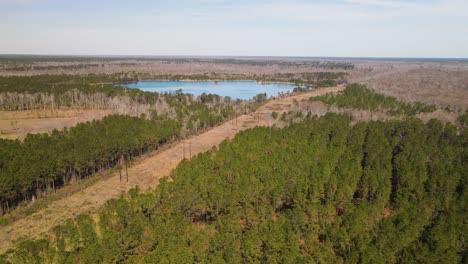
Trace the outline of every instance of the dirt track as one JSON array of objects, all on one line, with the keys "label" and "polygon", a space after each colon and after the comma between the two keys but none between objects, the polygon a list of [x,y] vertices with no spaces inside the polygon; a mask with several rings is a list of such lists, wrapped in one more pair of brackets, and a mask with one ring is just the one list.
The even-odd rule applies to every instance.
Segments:
[{"label": "dirt track", "polygon": [[189,142],[192,156],[208,150],[217,145],[227,138],[232,138],[237,132],[258,126],[269,125],[275,123],[271,116],[271,112],[275,111],[279,113],[287,111],[295,99],[299,101],[310,97],[343,90],[344,86],[326,88],[288,97],[273,100],[258,109],[255,113],[238,117],[237,121],[229,121],[202,134],[191,137],[163,151],[158,152],[139,162],[128,170],[129,176],[129,182],[124,181],[120,183],[118,173],[104,179],[85,189],[58,201],[53,202],[47,207],[33,214],[5,226],[0,226],[0,253],[13,246],[17,239],[23,237],[31,237],[36,238],[41,236],[54,226],[63,223],[66,219],[74,217],[82,213],[95,213],[107,200],[119,197],[122,191],[125,191],[138,185],[141,189],[154,188],[162,177],[168,176],[170,172],[183,158],[185,145],[185,156],[189,157]]}]

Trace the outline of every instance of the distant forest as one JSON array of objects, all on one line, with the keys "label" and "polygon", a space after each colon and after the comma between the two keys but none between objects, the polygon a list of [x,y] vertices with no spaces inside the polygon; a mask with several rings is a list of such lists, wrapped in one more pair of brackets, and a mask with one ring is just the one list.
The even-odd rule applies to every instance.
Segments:
[{"label": "distant forest", "polygon": [[394,97],[382,95],[371,90],[364,85],[356,84],[349,84],[342,93],[336,94],[328,94],[321,96],[311,98],[310,101],[320,101],[326,104],[333,105],[342,108],[351,108],[372,111],[372,112],[379,111],[393,116],[400,115],[415,115],[419,113],[432,112],[436,110],[435,106],[417,102],[415,103],[409,103],[401,101]]},{"label": "distant forest", "polygon": [[190,161],[183,161],[172,173],[170,179],[163,179],[156,189],[147,193],[139,193],[138,189],[131,190],[125,198],[109,201],[100,211],[98,216],[81,215],[53,229],[51,237],[41,240],[26,240],[2,256],[0,263],[243,263],[464,263],[468,262],[466,216],[468,173],[468,130],[433,120],[426,124],[411,118],[403,121],[358,123],[350,126],[350,118],[334,114],[328,114],[322,118],[308,117],[303,122],[282,128],[260,127],[239,133],[233,140],[226,140],[218,148],[198,155]]},{"label": "distant forest", "polygon": [[[225,64],[254,65],[253,66],[275,65],[286,66],[305,66],[326,69],[339,69],[348,70],[354,68],[354,64],[346,61],[333,61],[328,58],[294,58],[276,57],[234,57],[230,58],[214,57],[198,58],[194,57],[190,58],[172,57],[142,56],[69,56],[25,55],[0,55],[0,65],[4,65],[5,70],[13,70],[24,71],[33,69],[38,66],[37,63],[49,62],[56,63],[80,63],[74,65],[84,65],[80,67],[95,67],[102,63],[107,63],[111,62],[119,64],[124,63],[123,65],[135,65],[139,62],[185,63],[202,63]],[[64,69],[74,69],[68,65],[65,65]]]}]

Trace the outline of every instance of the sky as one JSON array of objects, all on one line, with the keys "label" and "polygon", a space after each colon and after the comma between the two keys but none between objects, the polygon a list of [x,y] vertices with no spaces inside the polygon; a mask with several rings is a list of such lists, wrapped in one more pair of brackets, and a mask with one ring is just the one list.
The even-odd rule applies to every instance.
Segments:
[{"label": "sky", "polygon": [[75,55],[146,55],[241,56],[317,56],[340,57],[422,57],[445,58],[468,58],[468,0],[291,0],[287,1],[241,0],[174,0],[170,1],[148,0],[0,0],[0,54],[52,54]]}]

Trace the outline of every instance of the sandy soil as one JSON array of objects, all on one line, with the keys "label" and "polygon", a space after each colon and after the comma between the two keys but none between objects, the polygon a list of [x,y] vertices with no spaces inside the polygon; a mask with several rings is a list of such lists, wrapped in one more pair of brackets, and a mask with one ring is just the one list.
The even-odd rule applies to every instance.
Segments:
[{"label": "sandy soil", "polygon": [[39,133],[50,132],[55,129],[62,129],[65,127],[72,127],[79,123],[84,122],[91,121],[95,119],[100,119],[107,115],[112,114],[111,110],[41,110],[19,111],[0,111],[0,138],[7,138],[14,139],[23,137],[28,133]]},{"label": "sandy soil", "polygon": [[321,89],[289,97],[279,98],[270,101],[258,109],[255,113],[240,116],[235,120],[229,121],[202,134],[197,135],[175,144],[171,147],[162,151],[156,152],[139,161],[133,166],[129,168],[129,182],[120,182],[118,173],[105,178],[89,187],[65,198],[51,203],[48,207],[40,210],[33,214],[4,226],[0,226],[0,253],[12,247],[18,239],[23,237],[34,238],[42,237],[53,227],[64,222],[67,218],[72,218],[82,213],[95,213],[107,200],[119,197],[122,193],[138,185],[142,190],[154,188],[162,177],[168,176],[184,157],[184,147],[186,158],[189,158],[189,147],[190,143],[192,156],[204,152],[221,143],[224,139],[233,137],[240,131],[252,128],[258,125],[272,125],[276,121],[271,118],[271,112],[275,111],[279,113],[288,110],[295,100],[299,101],[314,96],[322,95],[328,92],[338,92],[345,88],[341,86],[338,87]]}]

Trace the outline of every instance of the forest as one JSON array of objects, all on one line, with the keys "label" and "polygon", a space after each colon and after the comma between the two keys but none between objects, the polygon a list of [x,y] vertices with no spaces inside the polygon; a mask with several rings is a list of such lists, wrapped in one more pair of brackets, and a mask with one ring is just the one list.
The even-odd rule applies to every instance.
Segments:
[{"label": "forest", "polygon": [[159,99],[159,93],[153,93],[145,92],[135,89],[130,89],[120,86],[114,86],[110,82],[126,82],[134,80],[132,76],[123,74],[121,75],[87,75],[83,76],[65,75],[49,75],[0,77],[0,110],[8,111],[17,110],[42,109],[77,108],[81,108],[102,109],[107,107],[113,98],[117,96],[128,97],[140,103],[154,104]]},{"label": "forest", "polygon": [[468,232],[466,222],[468,170],[468,130],[434,120],[425,123],[411,117],[403,121],[357,123],[352,126],[350,117],[334,114],[328,114],[320,118],[309,116],[302,122],[281,128],[271,127],[260,127],[238,133],[234,139],[224,141],[220,146],[183,162],[154,190],[144,193],[135,188],[122,198],[108,201],[97,216],[81,215],[53,229],[49,237],[39,240],[26,240],[0,257],[0,263],[466,263],[468,259],[466,240]]},{"label": "forest", "polygon": [[[219,124],[227,119],[248,111],[264,100],[265,95],[258,95],[254,101],[250,103],[232,100],[211,94],[203,94],[196,98],[190,95],[177,92],[173,94],[142,93],[148,94],[157,100],[164,99],[164,104],[157,104],[158,111],[152,109],[148,115],[143,114],[133,117],[126,115],[112,115],[100,120],[80,124],[62,131],[55,130],[48,134],[28,134],[23,141],[16,140],[0,139],[0,213],[8,211],[23,201],[27,201],[45,194],[76,180],[94,175],[96,173],[126,163],[134,157],[156,149],[162,144],[201,131]],[[146,98],[146,103],[151,99]]]},{"label": "forest", "polygon": [[[334,86],[345,82],[345,76],[347,76],[347,72],[302,72],[298,73],[277,73],[273,74],[270,78],[273,80],[285,81],[298,84],[303,84],[315,86],[320,87],[325,87]],[[269,78],[265,76],[257,76],[257,80],[261,81],[264,79]]]},{"label": "forest", "polygon": [[50,134],[28,134],[23,142],[16,140],[6,140],[0,139],[0,211],[7,211],[19,202],[29,200],[34,196],[38,196],[45,191],[52,191],[66,184],[83,178],[92,176],[98,172],[112,167],[120,163],[125,165],[134,157],[155,149],[179,134],[182,125],[174,120],[163,118],[156,118],[151,120],[135,117],[112,115],[101,120],[80,124],[75,127],[61,131],[56,130]]},{"label": "forest", "polygon": [[409,103],[401,101],[394,97],[382,95],[371,90],[364,85],[358,84],[351,84],[346,86],[346,89],[341,93],[336,95],[334,94],[327,94],[322,96],[311,98],[310,101],[320,101],[326,104],[333,105],[342,108],[351,108],[372,111],[372,112],[379,111],[393,116],[406,115],[411,116],[419,113],[432,112],[436,110],[435,106],[424,104],[419,102]]},{"label": "forest", "polygon": [[74,63],[79,69],[87,66],[94,67],[104,64],[115,63],[121,65],[135,65],[141,63],[157,62],[165,64],[171,64],[169,63],[180,64],[188,63],[199,64],[208,63],[225,65],[230,64],[246,66],[266,66],[270,65],[289,66],[305,66],[313,68],[336,70],[335,69],[347,70],[354,69],[354,64],[349,62],[342,61],[318,60],[310,60],[305,58],[297,60],[287,60],[267,58],[248,59],[242,58],[218,58],[214,57],[210,58],[192,58],[170,57],[138,56],[111,56],[107,57],[103,56],[63,56],[41,55],[8,55],[4,54],[0,56],[0,67],[3,63],[5,70],[27,71],[36,68],[48,68],[52,65],[42,66],[41,63],[53,63],[58,64],[51,67],[55,68],[74,69],[69,65]]}]

